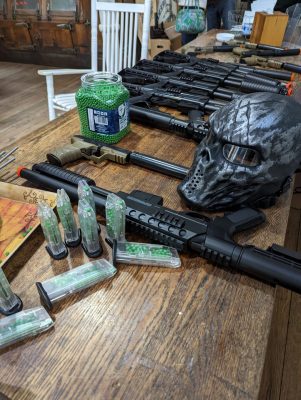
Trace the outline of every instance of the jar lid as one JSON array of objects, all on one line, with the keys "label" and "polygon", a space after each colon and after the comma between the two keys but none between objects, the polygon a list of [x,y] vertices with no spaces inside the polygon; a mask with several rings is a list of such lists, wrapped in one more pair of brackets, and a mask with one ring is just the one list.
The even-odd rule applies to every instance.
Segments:
[{"label": "jar lid", "polygon": [[98,72],[91,72],[84,75],[81,78],[82,85],[85,87],[92,87],[98,85],[104,85],[120,83],[121,81],[121,76],[117,74],[112,73],[110,72],[100,71]]}]

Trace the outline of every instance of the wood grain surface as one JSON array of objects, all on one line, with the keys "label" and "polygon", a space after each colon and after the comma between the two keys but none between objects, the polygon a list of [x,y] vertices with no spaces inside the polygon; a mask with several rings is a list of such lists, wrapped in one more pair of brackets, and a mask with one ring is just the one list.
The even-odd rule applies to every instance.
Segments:
[{"label": "wood grain surface", "polygon": [[[300,350],[301,340],[300,334],[301,318],[301,296],[292,292],[291,297],[291,305],[288,317],[288,333],[285,351],[285,356],[281,389],[281,400],[286,400],[301,399],[301,384],[300,380],[301,368]],[[299,198],[299,209],[295,208],[290,209],[293,221],[292,224],[299,225],[295,231],[296,233],[292,239],[290,247],[300,252],[301,250],[301,204]],[[300,178],[298,184],[300,184]]]},{"label": "wood grain surface", "polygon": [[[0,80],[1,84],[0,91],[0,149],[9,145],[30,133],[35,129],[39,128],[49,122],[47,102],[46,81],[45,77],[38,75],[37,71],[40,69],[49,69],[50,67],[39,65],[25,64],[6,62],[0,61]],[[55,86],[55,93],[71,93],[77,90],[80,85],[80,75],[72,75],[70,76],[58,76],[54,78]]]},{"label": "wood grain surface", "polygon": [[[245,276],[211,266],[199,257],[181,255],[182,267],[176,270],[119,265],[116,277],[73,296],[58,305],[52,314],[56,320],[55,328],[36,338],[20,343],[0,352],[0,393],[10,399],[203,399],[258,399],[275,298],[275,288]],[[23,300],[26,309],[41,304],[34,283],[83,264],[87,259],[80,248],[72,249],[67,259],[60,261],[51,260],[45,250],[40,229],[5,268],[14,290]],[[165,206],[180,210],[186,209],[176,193],[178,180],[133,166],[120,166],[107,161],[97,168],[86,161],[72,165],[70,169],[94,178],[98,186],[114,191],[138,189],[164,196]],[[133,124],[131,132],[119,145],[187,166],[191,165],[195,146],[193,142],[156,130]],[[79,121],[75,110],[20,140],[17,162],[27,166],[45,160],[45,154],[55,147],[68,143],[72,135],[79,132]],[[267,223],[257,229],[240,235],[237,239],[242,244],[249,243],[265,249],[273,243],[284,244],[291,195],[287,193],[280,198],[276,206],[266,211]],[[25,184],[23,179],[10,176],[9,181]],[[142,240],[137,235],[134,240]],[[104,257],[108,256],[107,248]]]},{"label": "wood grain surface", "polygon": [[[277,286],[275,297],[275,302],[269,339],[260,393],[258,398],[265,400],[296,400],[301,398],[301,388],[300,379],[301,365],[300,358],[301,346],[300,327],[301,321],[300,300],[301,296]],[[296,251],[301,251],[301,209],[291,207],[286,235],[285,246],[290,249]],[[299,185],[297,178],[295,184]]]}]

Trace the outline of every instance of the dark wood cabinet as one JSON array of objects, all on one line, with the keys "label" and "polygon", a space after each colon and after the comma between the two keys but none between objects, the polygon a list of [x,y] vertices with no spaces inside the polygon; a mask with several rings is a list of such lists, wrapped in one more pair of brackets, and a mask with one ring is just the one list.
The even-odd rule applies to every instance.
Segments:
[{"label": "dark wood cabinet", "polygon": [[[30,63],[62,67],[90,67],[90,0],[0,0],[0,60],[12,61]],[[101,58],[101,37],[99,37],[99,53]]]}]

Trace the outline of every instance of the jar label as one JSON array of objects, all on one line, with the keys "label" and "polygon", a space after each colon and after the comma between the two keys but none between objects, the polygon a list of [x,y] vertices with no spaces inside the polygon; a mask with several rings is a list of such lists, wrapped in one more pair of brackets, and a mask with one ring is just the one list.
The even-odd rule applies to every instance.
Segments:
[{"label": "jar label", "polygon": [[129,107],[128,100],[122,104],[116,109],[110,110],[106,110],[91,108],[87,108],[89,127],[90,131],[102,134],[114,134],[118,133],[127,127],[129,123]]}]

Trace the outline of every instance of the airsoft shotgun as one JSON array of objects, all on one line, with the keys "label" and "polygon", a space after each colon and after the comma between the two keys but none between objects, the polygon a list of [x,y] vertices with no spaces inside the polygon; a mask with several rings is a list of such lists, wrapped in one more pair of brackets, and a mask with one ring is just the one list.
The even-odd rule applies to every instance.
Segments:
[{"label": "airsoft shotgun", "polygon": [[217,85],[220,91],[226,88],[228,93],[234,90],[238,90],[245,93],[258,92],[269,92],[283,94],[287,94],[287,83],[285,86],[280,82],[274,79],[250,74],[243,76],[239,73],[235,73],[230,74],[229,70],[223,71],[224,70],[210,72],[211,71],[202,65],[195,64],[183,66],[183,65],[170,64],[157,61],[145,60],[141,60],[133,67],[136,69],[157,74],[163,74],[171,78],[175,78],[182,81],[199,82],[206,84],[210,83]]},{"label": "airsoft shotgun", "polygon": [[[195,252],[210,262],[218,265],[225,269],[244,273],[274,285],[278,284],[297,292],[301,293],[301,254],[286,249],[275,244],[264,250],[249,245],[243,246],[233,241],[233,234],[257,226],[265,221],[265,215],[259,211],[248,208],[243,208],[235,212],[227,213],[222,217],[217,217],[210,219],[198,213],[180,212],[163,207],[163,197],[135,190],[128,194],[123,192],[115,193],[126,202],[126,215],[127,227],[133,231],[166,245],[174,247],[180,251]],[[97,210],[104,216],[106,198],[109,193],[107,190],[96,187],[94,180],[46,163],[33,165],[32,170],[20,166],[18,172],[19,176],[39,186],[54,190],[63,188],[73,201],[78,201],[77,187],[79,180],[85,179],[92,189]]]},{"label": "airsoft shotgun", "polygon": [[[246,67],[248,69],[241,68],[239,64],[222,63],[211,59],[200,59],[193,56],[177,54],[174,61],[173,58],[173,53],[167,51],[163,53],[168,56],[166,57],[159,58],[160,54],[158,56],[159,60],[141,60],[133,67],[136,68],[142,64],[148,64],[162,62],[160,63],[166,64],[173,68],[173,70],[180,71],[184,69],[188,72],[198,72],[203,74],[203,79],[228,79],[237,83],[237,84],[248,81],[255,82],[259,84],[275,86],[281,85],[281,82],[277,80],[273,77],[263,76],[257,73],[257,70]],[[175,61],[179,57],[178,64]],[[170,61],[168,61],[170,56],[172,56]]]},{"label": "airsoft shotgun", "polygon": [[211,113],[217,110],[226,104],[225,103],[210,99],[207,95],[187,94],[180,88],[158,88],[154,87],[137,85],[123,82],[124,86],[129,90],[131,96],[134,96],[134,102],[135,100],[135,96],[139,97],[136,101],[140,103],[144,102],[150,105],[160,106],[164,106],[176,109],[184,113],[188,113],[194,110],[206,113]]},{"label": "airsoft shotgun", "polygon": [[201,119],[202,113],[192,110],[191,109],[188,113],[189,120],[183,120],[175,117],[165,112],[163,112],[150,108],[150,105],[148,101],[148,96],[138,96],[130,99],[130,114],[131,120],[139,123],[157,128],[177,135],[188,139],[192,139],[198,143],[204,138],[209,131],[209,127],[208,123]]},{"label": "airsoft shotgun", "polygon": [[182,63],[182,68],[188,67],[189,68],[204,68],[210,66],[213,68],[220,68],[225,69],[229,71],[236,72],[240,74],[247,74],[259,75],[264,77],[283,80],[287,81],[291,81],[293,77],[291,73],[284,71],[271,70],[265,69],[253,68],[250,66],[246,66],[239,64],[222,62],[218,60],[214,59],[201,59],[194,56],[186,55],[174,52],[169,50],[165,50],[160,53],[154,57],[154,61],[156,61],[170,65],[175,65],[180,68]]},{"label": "airsoft shotgun", "polygon": [[240,93],[225,89],[221,91],[218,83],[194,80],[191,76],[187,75],[182,77],[158,74],[151,72],[144,71],[140,69],[130,68],[126,68],[119,72],[119,74],[122,78],[123,83],[129,83],[141,85],[146,85],[159,88],[178,88],[184,92],[190,94],[197,94],[209,96],[209,97],[229,101],[242,94]]}]

